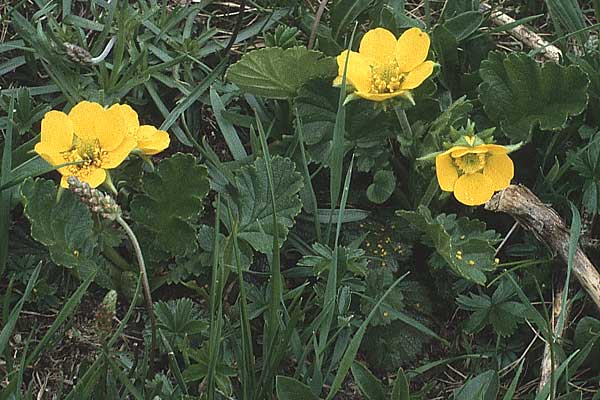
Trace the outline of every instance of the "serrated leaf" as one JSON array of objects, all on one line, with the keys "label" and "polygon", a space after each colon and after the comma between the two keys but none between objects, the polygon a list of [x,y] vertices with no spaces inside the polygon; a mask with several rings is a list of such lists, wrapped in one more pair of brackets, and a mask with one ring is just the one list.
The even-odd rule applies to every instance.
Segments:
[{"label": "serrated leaf", "polygon": [[58,265],[72,268],[79,267],[85,267],[89,268],[94,266],[93,256],[94,250],[97,245],[97,238],[93,231],[94,224],[88,207],[81,202],[71,192],[65,191],[61,193],[60,199],[57,203],[57,187],[52,181],[41,179],[28,179],[22,184],[21,193],[24,205],[24,211],[31,224],[31,235],[34,239],[48,247],[52,261]]},{"label": "serrated leaf", "polygon": [[[270,254],[272,250],[273,238],[273,217],[265,162],[263,158],[258,158],[253,164],[244,167],[235,173],[236,184],[227,186],[222,194],[223,201],[230,207],[234,220],[238,222],[238,238],[248,243],[256,250],[265,254]],[[301,174],[296,171],[295,165],[289,158],[274,157],[272,161],[273,169],[273,184],[277,211],[278,229],[281,244],[285,241],[289,228],[293,226],[295,217],[299,214],[302,204],[298,194],[303,184]],[[222,211],[221,219],[230,231],[233,225],[229,218],[227,211]]]},{"label": "serrated leaf", "polygon": [[588,99],[587,90],[589,81],[585,73],[578,67],[573,65],[566,67],[553,63],[545,63],[542,67],[526,54],[518,53],[507,55],[494,51],[481,63],[480,74],[483,81],[479,87],[479,97],[488,116],[501,127],[505,134],[514,141],[527,140],[536,126],[543,130],[557,130],[565,127],[568,117],[580,114],[585,110]]},{"label": "serrated leaf", "polygon": [[369,200],[377,204],[381,204],[385,202],[393,193],[395,189],[396,183],[396,179],[392,171],[380,170],[375,175],[373,179],[373,183],[367,188],[367,196]]},{"label": "serrated leaf", "polygon": [[311,80],[319,78],[326,79],[333,79],[337,73],[337,65],[335,59],[325,56],[319,51],[309,50],[304,47],[296,47],[285,49],[271,47],[248,52],[237,62],[228,68],[226,79],[234,83],[242,90],[252,94],[269,98],[284,99],[295,97],[301,86]]},{"label": "serrated leaf", "polygon": [[197,248],[196,231],[191,222],[203,210],[203,199],[209,191],[209,181],[206,167],[198,164],[193,156],[189,154],[178,153],[161,161],[154,172],[146,174],[142,179],[142,186],[145,193],[136,195],[131,203],[131,215],[133,219],[156,234],[155,243],[162,249],[176,255],[182,255]]},{"label": "serrated leaf", "polygon": [[497,242],[497,234],[493,231],[486,231],[484,223],[466,218],[457,219],[454,215],[441,214],[434,219],[427,207],[419,206],[418,211],[397,211],[398,215],[405,219],[425,235],[437,252],[458,275],[481,285],[485,283],[486,279],[484,272],[490,271],[495,268],[494,258],[495,250],[491,243]]}]

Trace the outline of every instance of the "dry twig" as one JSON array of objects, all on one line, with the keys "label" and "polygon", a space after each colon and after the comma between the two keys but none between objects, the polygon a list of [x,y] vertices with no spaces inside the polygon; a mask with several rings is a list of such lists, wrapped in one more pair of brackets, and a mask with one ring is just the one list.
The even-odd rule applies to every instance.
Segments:
[{"label": "dry twig", "polygon": [[[485,204],[485,208],[492,211],[507,213],[517,220],[521,226],[530,231],[540,240],[546,243],[552,251],[559,254],[566,263],[568,259],[570,234],[566,224],[552,208],[543,203],[527,187],[520,185],[510,185],[509,187],[497,193]],[[578,245],[574,253],[572,269],[573,273],[600,311],[600,274]]]}]

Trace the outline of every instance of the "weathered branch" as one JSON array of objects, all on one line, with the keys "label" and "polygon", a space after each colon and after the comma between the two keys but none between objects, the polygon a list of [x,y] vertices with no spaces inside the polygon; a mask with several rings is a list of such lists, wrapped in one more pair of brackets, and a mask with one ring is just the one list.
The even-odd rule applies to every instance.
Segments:
[{"label": "weathered branch", "polygon": [[[563,336],[568,324],[566,322],[568,320],[572,303],[567,300],[566,307],[564,314],[564,319],[565,323],[563,325],[561,331],[559,331],[558,321],[562,307],[562,301],[564,294],[565,286],[563,281],[556,289],[554,295],[552,313],[552,319],[551,321],[553,329],[553,336],[552,340],[556,342]],[[538,393],[542,390],[546,384],[550,379],[552,375],[552,352],[550,348],[551,344],[549,340],[545,345],[542,359],[541,368],[540,381],[538,387]],[[557,359],[555,355],[555,363],[554,368],[556,368],[556,363]]]},{"label": "weathered branch", "polygon": [[[568,259],[570,233],[565,223],[555,210],[543,203],[527,188],[521,185],[510,185],[509,187],[497,193],[485,204],[485,208],[492,211],[507,213],[517,220],[521,226],[530,231],[540,240],[546,243],[552,251],[559,254],[566,263]],[[600,311],[600,274],[582,250],[578,244],[573,257],[572,271],[576,278]]]},{"label": "weathered branch", "polygon": [[[560,49],[546,41],[542,37],[528,29],[523,25],[519,25],[508,31],[510,35],[530,48],[534,49],[543,48],[542,55],[549,60],[556,62],[559,62],[562,57],[562,53]],[[495,25],[500,26],[510,24],[515,22],[515,19],[500,11],[493,11],[490,17],[491,22]],[[483,2],[480,6],[480,10],[484,12],[490,11],[493,7]]]}]

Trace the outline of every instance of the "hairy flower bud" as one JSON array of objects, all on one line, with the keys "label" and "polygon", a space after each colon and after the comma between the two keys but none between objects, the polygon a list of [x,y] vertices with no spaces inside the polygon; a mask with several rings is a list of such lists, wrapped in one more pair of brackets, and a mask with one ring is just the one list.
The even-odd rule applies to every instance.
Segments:
[{"label": "hairy flower bud", "polygon": [[66,50],[67,55],[71,61],[80,64],[84,65],[92,63],[92,55],[86,50],[76,45],[69,43],[63,43]]},{"label": "hairy flower bud", "polygon": [[115,221],[121,214],[121,210],[120,207],[110,195],[104,193],[97,189],[93,188],[86,182],[81,182],[76,176],[71,176],[66,179],[69,185],[69,189],[79,197],[81,201],[87,205],[92,212],[100,214],[103,218]]}]

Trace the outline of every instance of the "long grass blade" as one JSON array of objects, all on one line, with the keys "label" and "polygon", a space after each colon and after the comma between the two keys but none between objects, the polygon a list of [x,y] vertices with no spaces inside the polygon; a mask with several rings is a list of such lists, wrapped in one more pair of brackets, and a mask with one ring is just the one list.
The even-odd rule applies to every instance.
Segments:
[{"label": "long grass blade", "polygon": [[47,347],[50,341],[56,332],[69,316],[73,313],[95,277],[97,272],[95,269],[84,281],[73,294],[65,304],[52,324],[46,333],[32,352],[27,359],[27,364],[29,365],[35,361],[38,357]]},{"label": "long grass blade", "polygon": [[37,281],[42,265],[41,261],[31,276],[23,294],[20,300],[12,310],[0,334],[0,355],[4,354],[9,340],[16,325],[17,320],[24,304],[27,300]]},{"label": "long grass blade", "polygon": [[[268,148],[265,131],[260,120],[257,115],[256,120],[261,146],[266,167],[273,217],[273,244],[271,258],[271,271],[269,309],[266,325],[265,334],[265,341],[266,345],[263,357],[267,360],[271,359],[275,356],[274,351],[280,346],[276,346],[280,329],[280,316],[282,312],[283,304],[283,291],[280,261],[279,227],[277,217],[277,210],[274,189],[274,182],[271,157]],[[263,387],[260,389],[265,393],[272,393],[274,384],[274,379],[276,370],[276,366],[271,364],[263,366],[261,377]]]},{"label": "long grass blade", "polygon": [[[12,193],[11,191],[0,192],[0,276],[3,275],[8,257],[8,249],[10,221],[10,212]],[[6,184],[11,178],[12,163],[13,131],[13,116],[15,97],[11,96],[9,104],[8,119],[8,125],[4,132],[4,145],[2,157],[0,176],[0,186]]]},{"label": "long grass blade", "polygon": [[[221,342],[222,318],[222,289],[225,282],[221,282],[224,278],[221,270],[219,238],[220,230],[220,224],[217,218],[215,223],[213,241],[213,252],[211,281],[210,304],[210,321],[209,344],[209,359],[207,375],[207,394],[209,400],[213,400],[217,398],[216,387],[216,370],[220,352]],[[217,195],[216,204],[216,216],[221,215],[220,210],[221,204],[220,195]]]},{"label": "long grass blade", "polygon": [[406,273],[396,280],[386,291],[376,304],[367,317],[363,322],[352,339],[342,358],[339,368],[335,376],[328,394],[325,400],[332,400],[339,390],[358,352],[361,343],[367,328],[371,320],[374,316],[379,307],[387,297],[393,290],[409,273]]}]

